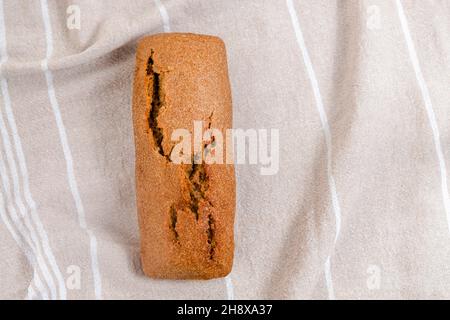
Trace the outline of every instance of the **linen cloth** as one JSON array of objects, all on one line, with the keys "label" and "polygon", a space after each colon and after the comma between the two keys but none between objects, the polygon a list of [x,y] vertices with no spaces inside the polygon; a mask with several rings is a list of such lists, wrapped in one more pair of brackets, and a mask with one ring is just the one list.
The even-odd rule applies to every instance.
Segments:
[{"label": "linen cloth", "polygon": [[[0,5],[1,86],[0,151],[1,194],[0,201],[0,299],[407,299],[450,298],[450,206],[448,182],[450,178],[450,41],[450,2],[445,0],[354,0],[129,0],[125,1],[49,0],[1,0]],[[142,274],[139,262],[139,241],[134,188],[134,146],[131,113],[131,100],[136,40],[145,35],[172,31],[217,35],[226,42],[232,91],[235,128],[278,129],[280,138],[280,163],[277,175],[260,175],[260,165],[237,165],[236,249],[233,271],[227,278],[204,281],[151,280]],[[80,28],[73,28],[72,19],[79,13]]]}]

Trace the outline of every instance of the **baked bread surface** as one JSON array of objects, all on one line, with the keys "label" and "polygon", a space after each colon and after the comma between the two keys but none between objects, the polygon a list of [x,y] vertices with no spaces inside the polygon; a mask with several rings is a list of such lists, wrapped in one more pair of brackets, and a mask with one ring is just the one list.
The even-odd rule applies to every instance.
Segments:
[{"label": "baked bread surface", "polygon": [[[222,40],[213,36],[190,34],[166,33],[145,37],[138,43],[133,98],[133,116],[136,152],[136,182],[137,204],[141,241],[141,260],[144,273],[149,277],[172,279],[207,279],[225,276],[231,271],[234,251],[233,230],[235,206],[235,179],[233,164],[197,164],[193,163],[177,164],[172,161],[171,152],[178,141],[172,141],[171,136],[175,129],[182,128],[189,130],[193,137],[194,121],[202,121],[203,132],[209,128],[220,129],[225,144],[226,130],[232,128],[232,108],[225,47]],[[224,148],[223,157],[225,163],[225,154],[231,151]],[[209,141],[202,146],[207,148]]]}]

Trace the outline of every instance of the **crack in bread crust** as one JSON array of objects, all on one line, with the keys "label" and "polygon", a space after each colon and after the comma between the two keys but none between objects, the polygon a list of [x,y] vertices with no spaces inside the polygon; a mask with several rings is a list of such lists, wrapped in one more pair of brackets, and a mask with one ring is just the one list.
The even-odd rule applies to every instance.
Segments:
[{"label": "crack in bread crust", "polygon": [[152,81],[152,86],[149,85],[148,90],[147,96],[151,99],[151,103],[148,117],[149,127],[151,129],[154,142],[158,151],[160,155],[165,157],[166,159],[170,161],[170,158],[168,154],[165,154],[162,142],[164,138],[163,130],[158,124],[158,117],[161,110],[163,106],[162,87],[162,78],[161,73],[156,71],[155,67],[154,56],[154,50],[152,50],[147,64],[147,75]]},{"label": "crack in bread crust", "polygon": [[[163,129],[159,126],[158,117],[163,106],[162,83],[162,73],[156,70],[155,65],[154,50],[152,49],[148,59],[146,72],[149,82],[147,93],[147,97],[150,102],[148,117],[149,128],[151,132],[156,149],[161,156],[165,158],[168,162],[172,162],[169,155],[164,152],[163,142],[164,136]],[[212,208],[212,204],[208,199],[206,194],[209,188],[209,177],[206,170],[206,166],[204,163],[196,164],[194,155],[192,161],[192,165],[186,172],[186,177],[189,187],[189,203],[182,206],[194,214],[196,220],[198,223],[200,206],[204,200]],[[169,213],[169,227],[173,235],[175,244],[180,244],[180,237],[177,228],[179,206],[174,203],[170,206]],[[214,237],[214,220],[213,216],[210,212],[207,217],[207,241],[209,249],[209,259],[212,260],[214,255],[214,250],[216,243]],[[208,118],[208,124],[207,129],[211,128],[213,112]],[[205,143],[203,147],[204,151],[211,143]],[[215,140],[213,136],[212,142]]]},{"label": "crack in bread crust", "polygon": [[170,228],[172,231],[176,242],[179,242],[179,235],[177,230],[176,227],[178,217],[177,214],[177,210],[173,204],[170,208]]}]

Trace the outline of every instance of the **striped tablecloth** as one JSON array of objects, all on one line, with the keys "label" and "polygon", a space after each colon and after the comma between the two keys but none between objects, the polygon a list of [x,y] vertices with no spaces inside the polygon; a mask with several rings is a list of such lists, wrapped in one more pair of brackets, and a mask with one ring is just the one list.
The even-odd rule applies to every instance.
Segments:
[{"label": "striped tablecloth", "polygon": [[[0,298],[7,299],[214,299],[337,299],[450,298],[450,200],[449,196],[450,158],[450,1],[444,0],[130,0],[98,1],[76,0],[0,0],[0,136]],[[240,129],[279,129],[279,170],[274,175],[260,175],[260,165],[237,165],[236,251],[233,271],[227,278],[208,281],[168,281],[147,279],[141,272],[134,186],[134,147],[131,114],[131,94],[136,40],[143,35],[162,32],[195,32],[221,36],[227,46],[233,96],[234,126]]]}]

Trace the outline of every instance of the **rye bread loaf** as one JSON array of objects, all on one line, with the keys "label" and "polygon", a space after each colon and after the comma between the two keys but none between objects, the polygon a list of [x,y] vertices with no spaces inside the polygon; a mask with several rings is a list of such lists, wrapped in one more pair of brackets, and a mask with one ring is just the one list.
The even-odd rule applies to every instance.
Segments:
[{"label": "rye bread loaf", "polygon": [[[148,277],[174,279],[207,279],[225,276],[231,271],[234,251],[233,232],[235,205],[235,183],[234,168],[232,164],[185,163],[181,164],[172,162],[171,153],[178,141],[172,141],[171,136],[175,129],[183,128],[193,132],[194,121],[202,121],[202,129],[215,128],[223,134],[232,127],[232,108],[225,47],[222,40],[214,36],[174,33],[166,33],[145,37],[138,43],[133,98],[133,115],[136,157],[136,182],[137,206],[141,239],[141,259],[144,272]],[[205,149],[212,140],[202,145]],[[199,155],[192,151],[192,158]]]}]

